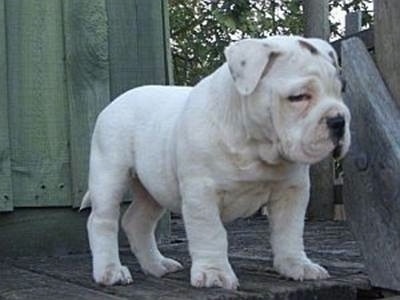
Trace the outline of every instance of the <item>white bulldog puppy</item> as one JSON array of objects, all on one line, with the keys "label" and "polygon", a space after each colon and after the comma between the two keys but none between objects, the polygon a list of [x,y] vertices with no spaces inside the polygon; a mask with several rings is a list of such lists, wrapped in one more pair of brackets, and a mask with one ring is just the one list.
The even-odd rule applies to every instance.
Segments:
[{"label": "white bulldog puppy", "polygon": [[250,216],[262,206],[268,207],[274,268],[282,275],[297,280],[328,278],[328,272],[306,256],[303,244],[304,217],[309,199],[309,166],[323,159],[333,152],[336,157],[341,157],[347,152],[350,142],[349,126],[350,114],[342,99],[342,86],[337,68],[337,57],[332,47],[324,41],[293,36],[278,36],[265,39],[248,39],[235,42],[225,50],[226,63],[193,87],[161,86],[146,86],[133,89],[120,96],[101,112],[97,120],[91,144],[89,186],[81,208],[91,205],[92,209],[87,226],[93,259],[93,275],[96,282],[106,285],[131,283],[132,279],[129,269],[121,264],[118,251],[118,229],[121,198],[129,186],[133,189],[134,198],[122,219],[122,225],[131,247],[145,273],[159,277],[182,268],[181,264],[162,255],[157,247],[154,235],[156,224],[166,209],[182,214],[187,235],[192,262],[191,271],[191,284],[196,287],[220,287],[233,290],[240,286],[228,259],[227,234],[223,224],[237,218]]}]

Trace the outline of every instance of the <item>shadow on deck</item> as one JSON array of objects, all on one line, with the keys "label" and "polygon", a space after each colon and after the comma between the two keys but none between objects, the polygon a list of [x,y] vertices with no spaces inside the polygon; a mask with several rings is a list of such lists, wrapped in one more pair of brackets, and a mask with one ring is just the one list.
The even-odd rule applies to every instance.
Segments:
[{"label": "shadow on deck", "polygon": [[327,268],[331,275],[329,280],[295,282],[281,277],[272,270],[271,251],[268,240],[268,221],[260,216],[244,220],[239,220],[227,226],[230,243],[230,261],[241,283],[239,291],[231,292],[215,288],[209,289],[197,289],[190,287],[189,280],[190,261],[184,232],[180,219],[173,219],[171,240],[161,245],[160,249],[165,255],[176,259],[183,263],[184,270],[159,279],[142,274],[135,258],[130,254],[128,249],[121,249],[121,261],[131,269],[134,280],[133,284],[126,286],[102,287],[95,284],[91,278],[91,262],[89,253],[79,254],[57,257],[35,258],[24,258],[0,260],[0,299],[138,299],[300,299],[347,300],[362,299],[362,294],[370,289],[369,281],[365,274],[362,258],[358,247],[345,223],[328,221],[307,223],[304,234],[306,250],[310,258]]}]

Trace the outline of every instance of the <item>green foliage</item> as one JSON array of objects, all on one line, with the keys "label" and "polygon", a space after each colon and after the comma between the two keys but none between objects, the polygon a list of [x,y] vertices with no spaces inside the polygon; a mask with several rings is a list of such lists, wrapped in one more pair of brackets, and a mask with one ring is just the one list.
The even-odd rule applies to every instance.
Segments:
[{"label": "green foliage", "polygon": [[[371,9],[372,4],[373,0],[353,0],[349,1],[337,0],[329,0],[329,8],[331,12],[335,9],[339,9],[346,13],[357,11],[361,11],[362,15],[362,26],[365,27],[370,26],[373,22],[373,15]],[[339,30],[340,23],[331,23],[331,32],[334,37],[342,37],[344,33]]]},{"label": "green foliage", "polygon": [[[192,85],[199,81],[202,77],[210,73],[223,62],[223,50],[230,42],[244,38],[253,37],[264,37],[279,34],[301,34],[304,28],[301,1],[297,0],[170,0],[171,43],[174,67],[174,76],[176,84],[185,85]],[[341,0],[330,0],[330,9],[339,8],[346,11],[358,8],[366,11],[371,0],[353,0],[348,4],[343,4]],[[340,35],[339,24],[332,24],[333,35]],[[365,22],[371,22],[371,19],[365,18]]]}]

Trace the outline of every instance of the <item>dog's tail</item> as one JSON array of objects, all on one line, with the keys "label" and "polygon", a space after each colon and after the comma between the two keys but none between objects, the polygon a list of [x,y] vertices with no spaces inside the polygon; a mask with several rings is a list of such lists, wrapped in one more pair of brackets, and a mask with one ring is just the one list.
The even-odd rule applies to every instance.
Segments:
[{"label": "dog's tail", "polygon": [[89,191],[87,191],[84,196],[81,203],[80,210],[81,211],[91,206],[90,198],[90,194]]}]

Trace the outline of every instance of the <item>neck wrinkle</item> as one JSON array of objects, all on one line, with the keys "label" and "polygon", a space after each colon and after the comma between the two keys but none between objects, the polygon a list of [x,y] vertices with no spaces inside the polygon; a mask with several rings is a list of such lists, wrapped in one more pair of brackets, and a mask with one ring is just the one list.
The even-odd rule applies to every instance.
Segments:
[{"label": "neck wrinkle", "polygon": [[250,137],[246,125],[246,121],[243,115],[243,100],[236,89],[228,68],[226,63],[221,66],[213,76],[212,84],[212,88],[215,100],[214,107],[216,111],[216,117],[220,119],[216,120],[220,125],[220,129],[224,137],[231,140],[234,139],[236,143],[238,142],[242,143]]},{"label": "neck wrinkle", "polygon": [[212,79],[211,91],[214,96],[215,102],[212,107],[218,112],[214,115],[219,119],[216,121],[220,128],[222,142],[223,142],[229,152],[239,154],[245,148],[250,146],[253,150],[253,158],[267,164],[274,165],[279,164],[282,160],[278,150],[277,138],[273,136],[266,136],[264,131],[248,116],[250,112],[247,106],[248,100],[241,96],[235,86],[226,63],[217,70]]}]

